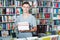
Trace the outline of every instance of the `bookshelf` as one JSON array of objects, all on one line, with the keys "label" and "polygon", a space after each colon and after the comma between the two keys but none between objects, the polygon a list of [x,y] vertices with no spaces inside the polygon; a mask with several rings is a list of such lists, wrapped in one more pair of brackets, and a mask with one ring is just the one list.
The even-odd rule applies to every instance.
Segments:
[{"label": "bookshelf", "polygon": [[59,28],[60,24],[60,0],[53,0],[53,25],[54,31],[58,32],[55,34],[59,34],[59,33],[60,29],[59,31],[60,26]]},{"label": "bookshelf", "polygon": [[[54,20],[52,18],[53,15],[52,15],[52,10],[53,8],[52,8],[53,4],[52,4],[52,0],[37,0],[37,4],[38,5],[37,8],[38,8],[39,12],[37,12],[36,17],[38,23],[37,24],[38,24],[38,35],[39,33],[44,33],[48,35],[51,35],[51,31],[52,31],[52,20]],[[45,32],[40,32],[39,30],[41,30],[41,31],[44,30]],[[46,28],[44,28],[45,26]],[[43,28],[42,27],[43,27]],[[40,29],[39,29],[40,28]],[[44,28],[44,29],[43,29]]]},{"label": "bookshelf", "polygon": [[[15,0],[0,0],[0,37],[3,36],[1,37],[5,37],[10,35],[14,32],[10,32],[13,31],[15,28],[15,23],[14,25],[15,21],[15,18],[14,18],[16,14],[15,11]],[[3,33],[8,34],[5,36],[3,34]]]}]

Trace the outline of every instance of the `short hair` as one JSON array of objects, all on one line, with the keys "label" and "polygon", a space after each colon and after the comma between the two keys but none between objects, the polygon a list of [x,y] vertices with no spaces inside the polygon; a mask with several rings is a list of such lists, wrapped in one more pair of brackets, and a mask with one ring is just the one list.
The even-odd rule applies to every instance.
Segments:
[{"label": "short hair", "polygon": [[22,7],[24,4],[28,4],[30,6],[29,2],[23,2]]}]

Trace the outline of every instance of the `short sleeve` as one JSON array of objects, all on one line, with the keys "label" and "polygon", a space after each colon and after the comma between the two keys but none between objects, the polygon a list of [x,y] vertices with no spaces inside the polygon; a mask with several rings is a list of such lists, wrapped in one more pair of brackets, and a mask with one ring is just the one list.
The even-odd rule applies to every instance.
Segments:
[{"label": "short sleeve", "polygon": [[36,21],[36,19],[33,15],[32,20],[32,26],[35,27],[37,26]]}]

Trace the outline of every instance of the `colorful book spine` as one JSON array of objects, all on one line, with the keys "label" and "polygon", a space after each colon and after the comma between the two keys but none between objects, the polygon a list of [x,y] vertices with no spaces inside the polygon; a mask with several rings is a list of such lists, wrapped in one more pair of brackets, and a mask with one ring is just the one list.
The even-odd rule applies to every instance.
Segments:
[{"label": "colorful book spine", "polygon": [[6,23],[3,23],[3,29],[6,30]]},{"label": "colorful book spine", "polygon": [[20,9],[18,8],[16,8],[16,14],[20,14]]},{"label": "colorful book spine", "polygon": [[2,30],[2,24],[0,24],[0,30]]},{"label": "colorful book spine", "polygon": [[50,13],[45,13],[45,18],[50,18]]}]

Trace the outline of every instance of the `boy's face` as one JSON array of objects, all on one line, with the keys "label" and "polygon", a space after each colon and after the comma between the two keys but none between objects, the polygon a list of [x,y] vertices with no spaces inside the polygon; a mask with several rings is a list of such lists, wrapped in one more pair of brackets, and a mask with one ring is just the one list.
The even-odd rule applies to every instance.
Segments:
[{"label": "boy's face", "polygon": [[24,13],[25,13],[29,12],[30,6],[28,4],[24,4],[22,7]]}]

